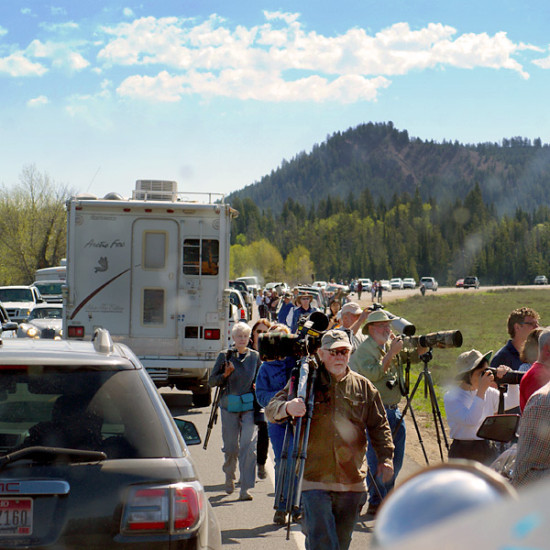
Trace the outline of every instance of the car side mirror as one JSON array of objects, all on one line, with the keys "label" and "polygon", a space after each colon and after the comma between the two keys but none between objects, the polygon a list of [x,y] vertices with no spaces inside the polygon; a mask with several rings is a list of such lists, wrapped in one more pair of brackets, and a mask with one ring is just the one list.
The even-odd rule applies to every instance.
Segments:
[{"label": "car side mirror", "polygon": [[197,445],[201,444],[201,439],[196,427],[192,422],[184,420],[180,418],[174,417],[174,420],[179,430],[187,445]]},{"label": "car side mirror", "polygon": [[478,430],[476,435],[481,438],[502,442],[510,442],[516,435],[520,417],[520,414],[503,414],[499,415],[487,416]]}]

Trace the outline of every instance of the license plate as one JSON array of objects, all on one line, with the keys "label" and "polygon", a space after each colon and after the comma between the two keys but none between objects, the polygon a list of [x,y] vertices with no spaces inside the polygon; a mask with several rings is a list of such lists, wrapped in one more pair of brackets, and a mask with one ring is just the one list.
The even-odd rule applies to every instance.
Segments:
[{"label": "license plate", "polygon": [[30,498],[4,498],[0,497],[0,538],[3,536],[19,536],[32,534],[33,516],[33,500]]}]

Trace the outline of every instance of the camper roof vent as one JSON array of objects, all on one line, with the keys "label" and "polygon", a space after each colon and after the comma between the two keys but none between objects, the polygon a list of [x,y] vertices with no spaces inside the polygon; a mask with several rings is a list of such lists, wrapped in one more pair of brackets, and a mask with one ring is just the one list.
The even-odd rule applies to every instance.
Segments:
[{"label": "camper roof vent", "polygon": [[157,180],[136,180],[136,188],[133,195],[133,199],[144,200],[158,200],[177,201],[177,182],[173,181]]}]

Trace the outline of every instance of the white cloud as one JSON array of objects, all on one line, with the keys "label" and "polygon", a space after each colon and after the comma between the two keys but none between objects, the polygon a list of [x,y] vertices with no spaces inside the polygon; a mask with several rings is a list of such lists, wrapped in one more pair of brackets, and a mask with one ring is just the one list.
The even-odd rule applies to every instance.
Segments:
[{"label": "white cloud", "polygon": [[0,58],[0,73],[6,73],[13,77],[41,76],[46,73],[48,69],[41,64],[32,62],[25,56],[23,52],[16,52],[6,57]]},{"label": "white cloud", "polygon": [[540,59],[534,60],[533,63],[539,67],[543,69],[550,69],[550,56],[548,56],[548,57]]},{"label": "white cloud", "polygon": [[3,36],[7,34],[9,32],[6,29],[1,26],[0,27],[0,36]]},{"label": "white cloud", "polygon": [[133,10],[129,7],[125,7],[123,10],[123,15],[128,18],[130,18],[134,16],[134,14]]},{"label": "white cloud", "polygon": [[28,101],[27,104],[28,106],[33,108],[35,107],[39,107],[45,105],[49,103],[49,101],[47,97],[43,95],[41,95]]},{"label": "white cloud", "polygon": [[27,55],[38,58],[50,59],[53,67],[73,71],[79,71],[89,66],[90,63],[77,51],[77,46],[69,43],[57,42],[42,42],[39,40],[33,40],[28,46],[26,51]]}]

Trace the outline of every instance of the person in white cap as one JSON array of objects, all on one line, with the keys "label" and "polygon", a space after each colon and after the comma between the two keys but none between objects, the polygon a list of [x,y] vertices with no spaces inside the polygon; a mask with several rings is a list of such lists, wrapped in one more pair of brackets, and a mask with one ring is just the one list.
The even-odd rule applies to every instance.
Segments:
[{"label": "person in white cap", "polygon": [[369,308],[362,309],[357,302],[349,302],[344,305],[340,311],[341,321],[341,329],[348,331],[353,349],[352,348],[352,354],[366,338],[366,336],[360,329],[367,318],[370,312]]},{"label": "person in white cap", "polygon": [[[369,505],[366,514],[375,515],[382,501],[386,495],[393,487],[397,476],[402,466],[404,457],[406,436],[405,423],[401,421],[402,415],[398,407],[402,397],[399,380],[399,369],[395,361],[396,357],[403,348],[403,342],[401,338],[394,335],[391,329],[391,320],[384,310],[378,309],[369,314],[362,330],[368,335],[364,341],[353,354],[350,361],[350,367],[370,380],[378,390],[381,396],[392,432],[395,449],[393,463],[394,474],[392,478],[384,483],[380,477],[375,477],[375,483],[369,483]],[[367,451],[367,458],[369,469],[374,477],[378,468],[377,457],[369,444]]]},{"label": "person in white cap", "polygon": [[[483,354],[477,350],[473,349],[459,355],[456,362],[456,377],[458,384],[444,394],[444,404],[452,441],[448,455],[449,459],[458,458],[476,460],[486,465],[491,463],[499,453],[495,444],[491,441],[479,438],[476,434],[484,419],[498,412],[500,394],[494,381],[493,370],[488,369],[492,351]],[[507,391],[504,395],[504,405],[506,409],[518,406],[519,402],[519,384],[510,384]],[[503,376],[512,369],[501,364],[496,370],[497,379]]]},{"label": "person in white cap", "polygon": [[[342,330],[332,329],[323,335],[318,353],[322,362],[314,389],[315,393],[303,480],[302,504],[303,512],[302,526],[306,539],[306,550],[345,550],[349,547],[353,530],[365,495],[367,467],[365,457],[368,431],[372,445],[378,455],[380,467],[377,473],[385,480],[392,477],[393,444],[390,429],[379,393],[371,382],[349,368],[348,363],[351,347],[348,336]],[[288,400],[288,385],[272,398],[265,410],[268,421],[278,423],[287,421],[289,417],[303,417],[306,413],[306,405],[301,397]]]}]

